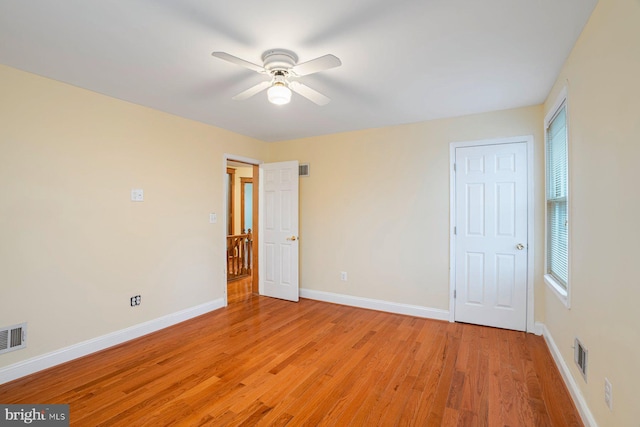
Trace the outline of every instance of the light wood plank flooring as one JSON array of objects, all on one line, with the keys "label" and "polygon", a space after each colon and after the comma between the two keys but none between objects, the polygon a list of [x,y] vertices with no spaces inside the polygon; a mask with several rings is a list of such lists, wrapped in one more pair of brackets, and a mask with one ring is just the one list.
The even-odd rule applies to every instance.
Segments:
[{"label": "light wood plank flooring", "polygon": [[528,334],[470,325],[443,322],[341,306],[306,299],[293,303],[250,295],[240,283],[229,288],[229,306],[147,336],[0,386],[0,403],[69,403],[72,426],[197,426],[201,425],[328,426],[579,426],[583,425],[542,338]]}]

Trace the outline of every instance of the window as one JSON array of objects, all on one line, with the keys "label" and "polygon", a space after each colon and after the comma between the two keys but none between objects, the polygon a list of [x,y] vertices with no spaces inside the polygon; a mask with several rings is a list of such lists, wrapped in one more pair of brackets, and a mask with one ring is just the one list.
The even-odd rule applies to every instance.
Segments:
[{"label": "window", "polygon": [[546,128],[546,229],[547,236],[546,247],[546,269],[545,280],[567,304],[569,278],[568,273],[569,267],[568,254],[568,151],[566,95],[563,94],[545,122]]}]

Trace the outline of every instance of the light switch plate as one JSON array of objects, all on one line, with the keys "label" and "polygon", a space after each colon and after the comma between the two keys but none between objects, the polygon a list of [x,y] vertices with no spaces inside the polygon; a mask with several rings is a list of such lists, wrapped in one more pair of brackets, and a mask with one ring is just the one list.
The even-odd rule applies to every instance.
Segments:
[{"label": "light switch plate", "polygon": [[217,223],[217,214],[215,213],[210,213],[209,218],[209,222],[212,223],[212,224]]},{"label": "light switch plate", "polygon": [[144,200],[144,194],[143,189],[132,189],[131,192],[131,201],[135,201],[140,202]]}]

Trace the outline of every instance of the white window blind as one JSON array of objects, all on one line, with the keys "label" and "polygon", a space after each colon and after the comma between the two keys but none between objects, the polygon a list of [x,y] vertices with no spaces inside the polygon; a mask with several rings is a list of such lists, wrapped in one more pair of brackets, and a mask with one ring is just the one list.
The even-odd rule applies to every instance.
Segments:
[{"label": "white window blind", "polygon": [[566,104],[563,103],[549,123],[547,129],[547,225],[547,274],[551,275],[563,288],[567,289],[568,275],[568,225],[567,206],[568,184],[568,161],[566,115]]}]

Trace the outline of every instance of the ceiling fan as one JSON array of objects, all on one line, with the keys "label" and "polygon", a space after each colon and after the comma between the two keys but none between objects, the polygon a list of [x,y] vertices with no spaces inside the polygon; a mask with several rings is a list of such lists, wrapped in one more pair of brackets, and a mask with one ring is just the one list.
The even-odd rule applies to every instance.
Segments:
[{"label": "ceiling fan", "polygon": [[245,100],[267,89],[268,100],[273,104],[280,105],[289,103],[291,98],[291,90],[320,106],[328,104],[330,99],[319,92],[295,80],[297,78],[340,66],[342,62],[336,56],[329,54],[298,64],[298,57],[294,52],[282,49],[272,49],[263,53],[262,57],[263,65],[261,66],[229,54],[225,52],[212,52],[213,56],[260,73],[270,76],[270,80],[259,83],[233,97],[234,100]]}]

